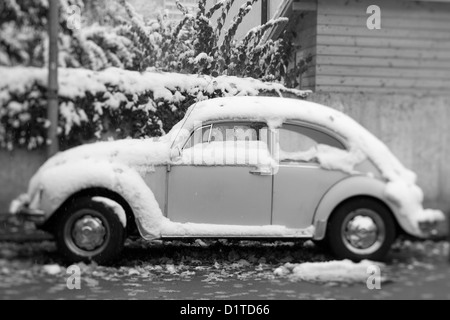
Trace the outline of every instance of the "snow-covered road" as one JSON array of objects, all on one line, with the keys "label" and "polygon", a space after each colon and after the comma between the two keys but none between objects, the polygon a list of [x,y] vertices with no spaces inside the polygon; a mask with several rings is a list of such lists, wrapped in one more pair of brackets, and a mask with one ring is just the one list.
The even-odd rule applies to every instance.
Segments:
[{"label": "snow-covered road", "polygon": [[275,275],[274,270],[288,262],[315,262],[326,261],[331,258],[309,243],[304,245],[245,242],[240,244],[223,242],[198,242],[190,244],[176,242],[163,244],[159,243],[129,242],[123,258],[115,266],[107,267],[79,264],[81,272],[81,290],[68,290],[67,285],[68,275],[55,250],[54,242],[49,241],[23,244],[11,243],[0,243],[0,299],[207,299],[403,299],[450,299],[450,267],[447,262],[448,242],[412,242],[404,240],[397,243],[391,253],[389,262],[381,270],[385,279],[380,290],[369,290],[365,283],[341,284],[329,282],[319,284],[307,282],[287,276]]}]

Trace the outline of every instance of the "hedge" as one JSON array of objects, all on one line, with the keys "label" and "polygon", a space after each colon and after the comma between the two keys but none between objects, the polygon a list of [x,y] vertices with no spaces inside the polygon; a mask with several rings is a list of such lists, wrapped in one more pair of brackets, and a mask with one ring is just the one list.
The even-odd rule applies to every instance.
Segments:
[{"label": "hedge", "polygon": [[[245,79],[225,76],[215,77],[153,72],[142,73],[113,68],[98,72],[82,69],[59,69],[59,116],[58,131],[61,149],[65,149],[89,142],[111,139],[158,137],[169,131],[175,123],[181,120],[189,106],[198,101],[219,97],[243,95],[253,96],[258,95],[287,95],[305,99],[307,92],[287,88],[280,84],[263,82],[249,78]],[[12,67],[0,67],[0,147],[4,149],[26,148],[30,150],[42,147],[47,144],[46,131],[50,124],[46,118],[47,106],[47,70],[38,68]]]}]

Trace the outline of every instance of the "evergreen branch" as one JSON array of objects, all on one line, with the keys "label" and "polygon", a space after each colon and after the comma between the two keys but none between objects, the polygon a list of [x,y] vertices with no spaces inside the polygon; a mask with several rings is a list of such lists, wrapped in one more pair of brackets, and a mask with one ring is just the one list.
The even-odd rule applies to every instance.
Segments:
[{"label": "evergreen branch", "polygon": [[198,7],[197,18],[198,20],[201,16],[205,16],[206,12],[206,1],[208,0],[198,0]]},{"label": "evergreen branch", "polygon": [[232,45],[232,41],[240,24],[241,24],[244,18],[251,10],[253,5],[257,0],[248,0],[245,4],[240,7],[238,14],[234,18],[230,26],[226,32],[224,39],[220,48],[221,53],[225,60],[225,63],[228,64],[230,59],[229,57],[230,49]]},{"label": "evergreen branch", "polygon": [[173,47],[178,40],[180,34],[183,28],[189,20],[194,19],[190,16],[188,15],[184,15],[186,16],[179,22],[177,26],[174,30],[171,37],[171,42],[170,46]]},{"label": "evergreen branch", "polygon": [[217,37],[220,37],[221,33],[222,30],[225,24],[226,19],[231,8],[234,3],[235,0],[228,0],[222,10],[222,12],[220,16],[217,21],[216,34]]},{"label": "evergreen branch", "polygon": [[206,17],[209,19],[213,18],[212,17],[215,13],[217,11],[224,6],[224,0],[221,0],[218,2],[212,7],[210,9],[206,14]]},{"label": "evergreen branch", "polygon": [[179,0],[176,0],[176,5],[178,10],[182,12],[185,16],[186,15],[189,13],[188,9],[184,6],[183,6]]},{"label": "evergreen branch", "polygon": [[254,46],[258,46],[260,43],[263,37],[268,30],[277,26],[277,25],[286,23],[290,20],[287,18],[277,18],[279,19],[271,20],[263,25],[254,28],[249,31],[241,42],[240,47],[243,46],[245,47],[249,45],[250,42],[253,42]]}]

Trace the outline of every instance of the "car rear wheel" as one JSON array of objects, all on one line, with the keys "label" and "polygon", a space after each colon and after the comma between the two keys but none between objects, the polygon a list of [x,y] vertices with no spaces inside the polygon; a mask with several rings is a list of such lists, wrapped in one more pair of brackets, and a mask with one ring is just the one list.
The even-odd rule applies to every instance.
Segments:
[{"label": "car rear wheel", "polygon": [[344,259],[349,259],[354,261],[369,260],[374,260],[378,261],[384,259],[396,237],[396,225],[389,209],[382,203],[374,199],[368,198],[357,198],[349,201],[338,207],[331,218],[328,227],[328,233],[327,238],[329,246],[332,252],[337,258]]},{"label": "car rear wheel", "polygon": [[56,238],[59,251],[68,262],[94,261],[100,264],[104,264],[114,261],[119,255],[123,248],[125,239],[126,231],[119,218],[110,207],[103,203],[94,201],[90,198],[84,198],[76,200],[66,208],[59,218],[56,227]]}]

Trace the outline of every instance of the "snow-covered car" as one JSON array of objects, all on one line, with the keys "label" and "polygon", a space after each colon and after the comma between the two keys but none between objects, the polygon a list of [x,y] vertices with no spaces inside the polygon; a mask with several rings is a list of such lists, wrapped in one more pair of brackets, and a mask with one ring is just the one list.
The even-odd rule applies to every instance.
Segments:
[{"label": "snow-covered car", "polygon": [[82,146],[58,154],[46,162],[31,180],[28,192],[12,202],[10,212],[36,221],[43,229],[51,231],[55,236],[61,253],[70,261],[91,260],[104,263],[116,258],[122,250],[126,236],[138,234],[145,240],[166,239],[214,238],[295,240],[307,239],[326,244],[338,258],[380,260],[386,255],[397,235],[402,232],[421,238],[428,236],[420,227],[443,218],[441,211],[422,209],[423,193],[416,183],[416,176],[402,165],[386,146],[355,121],[339,111],[307,101],[267,97],[234,97],[204,101],[191,106],[184,119],[162,138],[156,139],[103,142]]}]

